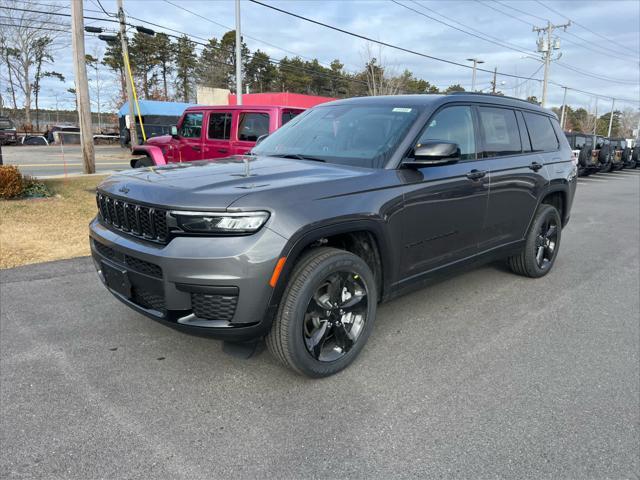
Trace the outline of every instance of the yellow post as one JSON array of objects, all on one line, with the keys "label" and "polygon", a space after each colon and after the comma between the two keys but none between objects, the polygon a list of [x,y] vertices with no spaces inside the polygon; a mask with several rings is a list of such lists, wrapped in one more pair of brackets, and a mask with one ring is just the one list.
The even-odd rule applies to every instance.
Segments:
[{"label": "yellow post", "polygon": [[[135,84],[132,75],[129,60],[128,54],[125,54],[126,65],[128,74],[132,87],[135,104],[137,109],[138,117],[141,128],[143,139],[146,143],[146,134],[141,115],[137,95]],[[135,118],[131,120],[135,122]]]}]

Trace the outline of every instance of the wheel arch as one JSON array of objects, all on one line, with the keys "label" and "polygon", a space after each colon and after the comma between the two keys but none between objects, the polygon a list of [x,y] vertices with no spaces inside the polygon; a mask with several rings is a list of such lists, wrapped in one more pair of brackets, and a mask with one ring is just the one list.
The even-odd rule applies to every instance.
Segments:
[{"label": "wheel arch", "polygon": [[285,247],[281,256],[286,257],[286,261],[272,294],[266,315],[268,322],[272,321],[297,262],[310,249],[322,246],[330,246],[354,253],[362,258],[371,268],[377,283],[379,300],[383,300],[388,297],[391,283],[392,269],[393,262],[391,256],[390,246],[384,232],[384,228],[379,222],[369,219],[359,219],[318,226],[295,233]]},{"label": "wheel arch", "polygon": [[[162,150],[160,147],[153,145],[148,145],[139,145],[132,148],[132,155],[144,155],[148,157],[156,166],[165,165],[167,163]],[[137,159],[131,159],[130,164],[133,169],[134,165]]]}]

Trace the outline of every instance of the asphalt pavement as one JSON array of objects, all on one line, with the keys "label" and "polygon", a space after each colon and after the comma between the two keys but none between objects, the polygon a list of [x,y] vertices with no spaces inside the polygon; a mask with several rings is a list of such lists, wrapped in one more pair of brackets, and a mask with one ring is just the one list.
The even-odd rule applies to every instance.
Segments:
[{"label": "asphalt pavement", "polygon": [[[82,153],[80,145],[25,146],[2,146],[3,160],[5,165],[11,164],[19,167],[22,173],[38,177],[55,176],[67,174],[78,174],[83,172]],[[129,161],[131,157],[130,151],[117,145],[95,145],[96,172],[108,172],[130,168]]]},{"label": "asphalt pavement", "polygon": [[551,274],[539,280],[526,279],[509,273],[500,262],[479,268],[381,306],[373,335],[352,367],[329,379],[309,380],[282,369],[266,351],[245,361],[226,355],[219,342],[176,332],[129,310],[104,291],[87,257],[0,271],[1,420],[0,478],[146,479],[279,478],[550,478],[567,479],[638,478],[640,443],[640,169],[580,179],[571,221],[563,233],[559,256]]}]

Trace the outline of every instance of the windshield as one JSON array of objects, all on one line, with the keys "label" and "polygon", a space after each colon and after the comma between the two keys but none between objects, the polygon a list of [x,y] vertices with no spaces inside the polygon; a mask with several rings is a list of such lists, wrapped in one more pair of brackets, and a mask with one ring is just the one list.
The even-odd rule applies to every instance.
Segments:
[{"label": "windshield", "polygon": [[368,168],[383,168],[395,149],[417,117],[419,113],[417,108],[385,106],[357,105],[329,105],[317,107],[300,115],[275,132],[253,149],[252,153],[259,155],[286,156]]}]

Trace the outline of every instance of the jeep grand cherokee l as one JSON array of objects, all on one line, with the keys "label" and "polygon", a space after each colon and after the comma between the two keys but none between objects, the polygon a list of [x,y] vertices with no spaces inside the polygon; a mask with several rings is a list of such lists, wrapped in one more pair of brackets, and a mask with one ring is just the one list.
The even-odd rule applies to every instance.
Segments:
[{"label": "jeep grand cherokee l", "polygon": [[105,180],[97,190],[98,215],[90,224],[91,248],[100,278],[117,298],[137,311],[176,329],[236,341],[265,337],[271,353],[292,370],[314,377],[329,376],[350,364],[364,346],[373,328],[377,304],[424,285],[442,272],[483,261],[505,258],[515,274],[541,278],[551,270],[557,257],[563,227],[568,223],[578,175],[570,148],[554,114],[526,102],[504,97],[470,94],[353,98],[310,108],[265,139],[250,154],[213,162],[201,161],[119,173]]}]

